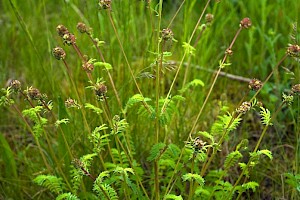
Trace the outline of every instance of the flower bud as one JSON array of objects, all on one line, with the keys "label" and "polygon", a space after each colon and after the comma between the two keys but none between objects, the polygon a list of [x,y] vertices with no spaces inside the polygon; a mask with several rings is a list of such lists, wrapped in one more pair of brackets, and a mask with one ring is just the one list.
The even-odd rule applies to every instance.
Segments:
[{"label": "flower bud", "polygon": [[248,85],[249,89],[256,91],[258,91],[262,86],[262,82],[260,80],[253,78],[255,79],[252,79],[249,83],[249,87]]},{"label": "flower bud", "polygon": [[66,54],[64,50],[60,47],[55,47],[54,49],[53,47],[52,53],[54,57],[58,60],[65,59]]},{"label": "flower bud", "polygon": [[250,19],[249,18],[245,18],[241,20],[240,25],[241,27],[247,29],[247,28],[251,27],[252,23]]}]

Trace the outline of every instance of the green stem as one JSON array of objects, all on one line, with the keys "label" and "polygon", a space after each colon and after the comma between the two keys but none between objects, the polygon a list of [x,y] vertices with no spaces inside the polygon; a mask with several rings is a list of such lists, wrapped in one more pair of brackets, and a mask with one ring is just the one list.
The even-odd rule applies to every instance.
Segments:
[{"label": "green stem", "polygon": [[[276,111],[272,115],[269,122],[264,128],[260,137],[253,151],[253,153],[257,152],[258,149],[265,135],[267,130],[271,123],[275,118],[280,110],[281,110],[283,106],[286,102],[282,102]],[[247,164],[243,171],[242,172],[239,176],[237,180],[234,185],[230,191],[228,196],[227,197],[228,200],[232,195],[236,187],[239,183],[243,177],[246,171],[249,167],[251,163],[251,159],[250,159]]]},{"label": "green stem", "polygon": [[[111,14],[111,10],[108,10],[107,12],[112,26],[118,42],[123,55],[127,66],[129,70],[131,76],[134,82],[139,93],[139,94],[143,96],[142,92],[138,84],[132,69],[130,65],[126,54],[122,43],[121,41],[115,25]],[[142,103],[149,113],[151,113],[151,111],[147,103],[143,101]]]},{"label": "green stem", "polygon": [[[163,111],[164,110],[170,96],[171,92],[172,91],[179,74],[180,70],[182,66],[187,53],[186,51],[185,51],[183,56],[178,67],[175,75],[168,92],[161,110]],[[190,44],[192,40],[193,36],[194,36],[197,29],[206,10],[211,0],[208,0],[196,24],[192,33],[188,42],[188,44]]]},{"label": "green stem", "polygon": [[[112,87],[118,102],[120,108],[122,109],[122,105],[119,95],[117,91],[113,80],[110,72],[108,71],[110,70],[105,69],[107,73]],[[97,43],[92,37],[89,33],[88,35],[90,39],[93,43],[96,48],[99,55],[101,59],[104,63],[106,63],[105,59],[100,49],[97,44]]]}]

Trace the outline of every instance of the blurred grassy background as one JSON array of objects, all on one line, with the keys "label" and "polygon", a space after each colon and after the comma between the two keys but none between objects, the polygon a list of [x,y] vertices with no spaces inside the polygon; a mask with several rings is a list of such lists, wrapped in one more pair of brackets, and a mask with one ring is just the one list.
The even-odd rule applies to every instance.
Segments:
[{"label": "blurred grassy background", "polygon": [[[24,87],[33,85],[54,101],[54,111],[56,111],[59,100],[73,95],[64,72],[63,64],[54,59],[51,53],[52,47],[64,45],[56,32],[56,26],[61,23],[76,35],[79,48],[89,57],[99,59],[96,51],[87,37],[76,31],[76,24],[81,21],[92,27],[94,36],[106,42],[102,48],[106,61],[113,65],[112,75],[124,106],[129,97],[137,92],[126,66],[115,35],[106,15],[98,10],[97,1],[77,0],[49,0],[31,1],[8,0],[0,2],[0,84],[4,88],[10,79],[19,79]],[[218,64],[239,26],[240,19],[248,16],[254,25],[248,30],[243,30],[233,48],[234,54],[231,58],[232,65],[224,70],[231,74],[264,80],[285,52],[289,43],[293,43],[290,37],[293,32],[292,24],[299,20],[300,1],[270,0],[250,0],[244,1],[232,0],[212,1],[207,12],[214,14],[214,22],[205,32],[196,48],[196,56],[192,58],[192,65],[214,70],[217,69]],[[17,162],[6,165],[4,155],[1,159],[0,197],[18,199],[21,194],[24,199],[38,195],[40,188],[31,183],[32,178],[44,166],[36,155],[32,139],[17,115],[10,109],[0,107],[0,132],[12,150],[8,157]],[[145,71],[153,72],[149,67],[156,57],[149,52],[155,51],[157,45],[145,1],[133,0],[129,1],[113,0],[113,15],[127,55],[136,76]],[[299,140],[296,135],[299,130],[299,99],[292,108],[284,110],[277,118],[278,122],[271,130],[262,147],[270,148],[278,159],[260,172],[265,175],[257,174],[257,178],[268,176],[269,180],[264,180],[265,192],[280,196],[281,172],[299,171],[299,164],[295,164],[296,144]],[[225,102],[233,109],[247,92],[247,83],[222,77],[218,80],[212,99],[198,125],[199,130],[207,130],[216,118],[218,100]],[[171,25],[175,39],[179,40],[170,48],[173,54],[170,60],[179,61],[183,53],[182,43],[188,40],[206,1],[200,0],[187,0],[179,14]],[[259,97],[269,110],[273,111],[281,100],[281,93],[292,85],[299,83],[300,78],[299,63],[290,59],[284,62],[284,67],[290,69],[294,74],[288,73],[281,67],[262,91]],[[189,82],[195,78],[203,80],[207,86],[193,93],[185,103],[189,111],[186,116],[174,123],[170,128],[174,135],[180,135],[177,142],[184,140],[201,105],[211,81],[211,73],[192,67],[189,76]],[[232,139],[235,143],[242,138],[250,138],[254,143],[261,130],[257,116],[248,116]],[[67,55],[66,59],[72,68],[74,77],[82,91],[87,85],[87,80],[81,70],[81,62],[73,49],[64,46]],[[167,27],[182,1],[166,1],[163,6],[162,27]],[[140,150],[140,159],[144,160],[146,150],[151,147],[147,143],[153,139],[146,134],[136,138],[136,148]],[[140,78],[138,82],[145,96],[155,98],[153,79]],[[128,117],[129,123],[138,123],[132,127],[133,135],[138,133],[146,123],[132,112]],[[112,113],[120,112],[112,90],[108,90]],[[109,83],[107,76],[102,70],[96,69],[93,77],[102,77]],[[175,72],[167,72],[166,87],[168,89]],[[4,174],[8,166],[17,166],[14,175]],[[182,87],[183,69],[178,80],[175,91]],[[79,120],[70,131],[82,130],[82,124]],[[90,115],[89,119],[92,125],[100,124]],[[13,188],[19,184],[20,195],[15,193]],[[27,106],[19,99],[18,104],[21,109]],[[153,14],[153,22],[156,23],[157,19]],[[295,36],[299,41],[299,32]],[[153,0],[152,7],[156,6]],[[92,98],[86,95],[86,99]],[[272,170],[268,171],[269,166]]]}]

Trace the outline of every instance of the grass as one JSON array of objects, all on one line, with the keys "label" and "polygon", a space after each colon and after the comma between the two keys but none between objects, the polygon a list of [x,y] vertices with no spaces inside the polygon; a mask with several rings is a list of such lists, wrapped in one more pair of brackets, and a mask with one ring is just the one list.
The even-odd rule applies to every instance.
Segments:
[{"label": "grass", "polygon": [[[99,9],[98,1],[56,1],[22,2],[10,0],[1,2],[0,10],[1,16],[0,82],[2,86],[0,136],[1,155],[0,199],[51,199],[55,198],[86,199],[152,199],[255,199],[295,199],[299,198],[299,98],[295,94],[293,103],[287,107],[291,94],[291,87],[299,83],[299,61],[287,53],[288,44],[296,45],[299,34],[296,29],[300,1],[219,1],[188,0],[175,2],[158,0],[149,4],[145,1],[112,1],[112,9]],[[64,45],[63,40],[57,33],[56,28],[61,23],[76,37],[76,44]],[[248,80],[253,78],[261,79],[263,87],[257,91],[248,91]],[[51,53],[56,46],[61,46],[67,55],[64,59],[56,60]],[[92,34],[81,34],[76,28],[77,22],[82,22],[93,29]],[[10,81],[15,79],[21,82],[23,88],[15,93],[8,86]],[[48,95],[48,99],[35,101],[32,92],[38,93],[31,86]],[[95,59],[93,71],[84,71],[82,67],[90,58]],[[249,17],[253,25],[249,28],[240,28],[239,23],[245,17]],[[65,102],[68,98],[75,99],[80,107],[67,108]],[[214,17],[212,24],[203,26],[206,13],[212,13]],[[233,55],[224,54],[232,42]],[[263,113],[256,99],[262,103],[267,112]],[[193,56],[185,50],[194,46]],[[97,47],[94,43],[96,38],[103,42]],[[283,100],[282,93],[290,95]],[[13,103],[3,104],[12,99]],[[6,92],[13,93],[5,97]],[[172,30],[173,36],[167,28]]]}]

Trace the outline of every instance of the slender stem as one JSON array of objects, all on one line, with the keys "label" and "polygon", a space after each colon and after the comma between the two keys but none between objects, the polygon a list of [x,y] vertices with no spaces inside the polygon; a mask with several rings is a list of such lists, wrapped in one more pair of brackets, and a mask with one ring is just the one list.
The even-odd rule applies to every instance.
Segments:
[{"label": "slender stem", "polygon": [[[190,184],[188,199],[189,200],[191,200],[194,194],[194,189],[196,186],[196,181],[195,184],[193,179],[191,179]],[[193,174],[194,172],[194,165],[195,159],[195,155],[194,153],[192,160],[191,172],[189,173]]]},{"label": "slender stem", "polygon": [[[158,42],[157,47],[157,52],[160,53],[160,60],[156,62],[156,87],[155,85],[156,91],[156,115],[155,122],[156,134],[156,138],[155,142],[156,144],[159,142],[160,128],[159,120],[160,116],[159,100],[160,96],[160,82],[161,76],[160,78],[161,73],[163,58],[164,45],[164,41],[162,41],[161,44]],[[155,199],[160,199],[159,177],[159,159],[155,159],[154,164],[154,172],[155,178],[154,176],[155,192]],[[162,12],[163,0],[160,0],[159,3],[158,19],[157,36],[157,40],[159,41],[160,35],[161,24]],[[161,47],[159,46],[162,45]]]},{"label": "slender stem", "polygon": [[178,16],[179,11],[180,11],[183,6],[185,2],[185,0],[183,0],[176,12],[172,18],[168,26],[166,27],[169,28],[170,27],[174,20],[175,20],[176,16]]},{"label": "slender stem", "polygon": [[[165,110],[165,108],[167,101],[168,100],[172,90],[178,77],[180,70],[182,66],[187,53],[186,51],[185,51],[180,63],[177,69],[176,73],[169,89],[168,93],[166,97],[163,105],[161,111]],[[196,24],[192,33],[188,42],[188,44],[190,44],[192,40],[193,36],[194,36],[197,29],[206,10],[211,0],[208,0]]]},{"label": "slender stem", "polygon": [[[75,92],[76,96],[76,97],[78,100],[80,105],[82,105],[82,103],[77,87],[72,77],[70,68],[65,60],[63,58],[63,62],[66,68],[69,79],[70,80]],[[85,116],[86,116],[84,110],[85,109],[80,109],[82,114],[83,119],[86,129],[87,127],[88,132],[90,132],[90,128],[87,122],[87,120]]]},{"label": "slender stem", "polygon": [[[192,56],[190,55],[188,59],[188,62],[187,62],[184,76],[182,86],[183,88],[185,84],[187,80],[187,79],[189,72],[188,74],[190,67],[190,65],[192,60]],[[201,31],[197,37],[196,41],[194,42],[193,47],[195,48],[198,43],[199,42],[202,35],[205,29],[205,26],[204,26]]]},{"label": "slender stem", "polygon": [[45,165],[47,168],[48,172],[51,172],[51,168],[48,162],[47,163],[47,159],[46,159],[40,144],[38,138],[35,137],[33,132],[32,129],[29,124],[20,111],[14,104],[13,107],[24,122],[30,133],[31,133],[35,140],[37,144],[38,148],[43,160]]},{"label": "slender stem", "polygon": [[[217,80],[222,69],[223,64],[224,65],[227,58],[227,55],[226,52],[221,62],[218,70],[215,76],[208,93],[206,96],[206,97],[197,116],[195,121],[194,122],[193,126],[189,134],[189,138],[191,138],[191,136],[195,129],[199,119],[206,105],[214,87]],[[242,27],[240,27],[236,33],[228,49],[232,49],[232,47],[242,29]]]},{"label": "slender stem", "polygon": [[[119,95],[117,91],[113,80],[110,72],[108,71],[110,70],[105,69],[107,73],[112,87],[118,102],[120,108],[122,109],[122,105]],[[89,33],[88,35],[89,37],[93,43],[96,48],[99,55],[101,59],[104,63],[106,62],[104,57],[98,45],[97,44],[97,43],[92,37]]]},{"label": "slender stem", "polygon": [[[271,123],[275,118],[279,112],[285,104],[287,102],[282,102],[276,111],[272,115],[269,122],[264,128],[260,137],[253,151],[253,153],[257,152],[258,149],[265,135],[268,128],[271,124]],[[247,164],[246,166],[241,173],[238,178],[234,185],[230,191],[228,196],[226,197],[229,199],[233,193],[236,187],[239,183],[243,177],[246,171],[249,167],[251,163],[251,159],[250,159]]]},{"label": "slender stem", "polygon": [[[181,60],[179,65],[172,83],[169,89],[168,93],[161,110],[162,110],[162,114],[165,109],[166,104],[169,97],[174,86],[175,82],[177,78],[182,65],[183,65],[186,54],[186,50]],[[184,151],[185,148],[183,147],[182,149],[179,157],[169,182],[166,189],[165,196],[170,192],[170,189],[174,180],[175,175],[178,167],[183,155]],[[195,33],[205,12],[211,0],[208,0],[197,22],[191,35],[188,43],[190,44]]]},{"label": "slender stem", "polygon": [[[127,56],[123,47],[123,45],[121,41],[115,25],[111,14],[111,10],[108,9],[107,14],[108,12],[109,19],[114,30],[116,36],[121,50],[124,57],[125,61],[130,73],[133,80],[139,93],[139,94],[143,96],[142,92],[138,84],[134,74],[133,73],[132,69],[129,63]],[[149,113],[151,113],[151,111],[147,103],[143,101],[142,103]]]},{"label": "slender stem", "polygon": [[262,84],[262,86],[254,95],[251,99],[250,102],[254,100],[257,95],[262,89],[263,87],[268,81],[271,77],[273,75],[274,71],[276,71],[283,62],[288,56],[288,54],[285,54],[273,69],[271,72]]}]

